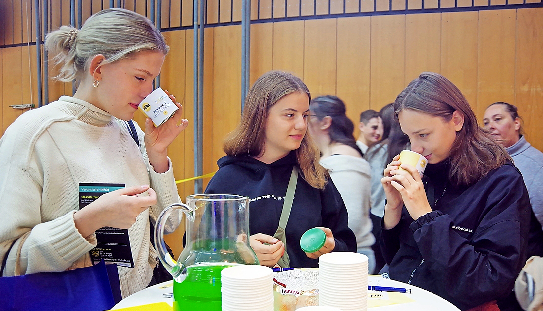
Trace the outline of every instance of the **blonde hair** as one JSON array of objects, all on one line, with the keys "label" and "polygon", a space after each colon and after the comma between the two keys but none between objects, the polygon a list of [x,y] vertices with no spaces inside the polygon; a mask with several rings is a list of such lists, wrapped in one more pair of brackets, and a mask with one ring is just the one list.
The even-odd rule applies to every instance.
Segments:
[{"label": "blonde hair", "polygon": [[111,63],[127,57],[133,53],[146,50],[156,50],[166,54],[170,51],[162,35],[149,19],[132,11],[118,8],[113,8],[100,11],[87,19],[80,30],[70,26],[63,26],[47,35],[45,39],[45,47],[50,53],[55,54],[55,64],[61,64],[60,73],[54,78],[64,82],[69,82],[75,79],[80,80],[90,64],[90,60],[96,55],[101,54],[106,58],[102,64]]},{"label": "blonde hair", "polygon": [[[224,150],[227,155],[232,156],[248,155],[255,157],[259,156],[264,152],[266,121],[271,107],[283,97],[292,93],[299,92],[306,94],[310,98],[310,94],[306,85],[297,77],[289,73],[280,71],[271,71],[262,75],[253,85],[249,91],[246,98],[241,120],[236,129],[229,134],[224,142]],[[300,146],[296,151],[297,161],[303,176],[308,183],[314,188],[323,189],[326,183],[326,171],[319,163],[320,154],[316,146],[307,132],[302,141]]]}]

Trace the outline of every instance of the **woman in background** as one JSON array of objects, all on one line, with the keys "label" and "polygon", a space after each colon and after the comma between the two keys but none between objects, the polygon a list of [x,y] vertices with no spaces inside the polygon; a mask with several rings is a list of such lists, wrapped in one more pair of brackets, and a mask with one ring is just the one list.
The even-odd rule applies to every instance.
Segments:
[{"label": "woman in background", "polygon": [[372,231],[372,224],[370,218],[370,197],[371,193],[370,178],[371,171],[368,162],[362,158],[362,153],[356,144],[353,134],[354,126],[352,122],[346,115],[346,108],[342,100],[335,96],[328,95],[315,98],[311,101],[310,108],[309,131],[321,152],[320,164],[327,169],[334,184],[340,193],[348,212],[349,218],[348,225],[356,236],[357,246],[357,252],[366,255],[369,260],[368,264],[369,274],[373,273],[375,266],[375,256],[371,247],[375,241]]},{"label": "woman in background", "polygon": [[401,163],[397,156],[385,169],[382,181],[387,197],[383,221],[382,240],[383,253],[388,264],[390,277],[428,290],[444,298],[463,310],[484,306],[485,310],[497,310],[497,301],[511,295],[515,279],[526,260],[530,222],[530,212],[528,194],[521,175],[512,164],[509,155],[479,128],[473,111],[460,91],[446,78],[436,73],[424,72],[407,86],[396,99],[394,108],[403,132],[409,137],[412,150],[425,156],[429,163],[422,179],[414,167]]},{"label": "woman in background", "polygon": [[[348,215],[341,196],[333,184],[328,178],[326,171],[319,163],[319,153],[307,133],[307,119],[309,115],[310,94],[306,85],[298,78],[291,74],[279,71],[271,71],[262,75],[253,85],[247,95],[241,120],[237,127],[225,140],[224,150],[227,155],[218,161],[219,169],[207,186],[206,193],[227,193],[250,197],[250,243],[262,266],[275,266],[281,260],[282,266],[299,267],[318,267],[318,256],[334,251],[356,251],[356,238],[348,226]],[[323,246],[315,252],[305,253],[300,246],[300,238],[305,231],[314,227],[320,227],[327,235]],[[286,242],[274,236],[279,226],[279,221],[283,211],[283,204],[291,175],[297,181],[293,200],[285,230]],[[283,257],[286,249],[287,257]]]},{"label": "woman in background", "polygon": [[532,208],[540,224],[543,225],[543,180],[541,177],[543,174],[543,153],[526,141],[522,128],[522,121],[516,106],[503,102],[497,102],[490,105],[485,112],[483,122],[485,128],[498,143],[504,147],[513,160],[515,165],[520,171],[522,175],[528,191]]},{"label": "woman in background", "polygon": [[[153,90],[152,81],[160,72],[168,48],[163,37],[148,19],[134,12],[122,9],[108,9],[95,14],[86,21],[80,30],[65,25],[47,35],[44,45],[50,53],[57,54],[56,59],[61,66],[58,79],[67,82],[75,79],[78,85],[75,96],[62,96],[58,100],[40,108],[22,114],[6,131],[0,141],[0,212],[2,219],[0,230],[0,256],[3,260],[3,276],[34,273],[63,271],[93,265],[89,253],[97,244],[95,231],[103,227],[128,229],[130,248],[124,259],[133,261],[133,267],[118,266],[121,294],[125,297],[146,287],[151,282],[158,255],[150,243],[149,217],[157,217],[164,207],[179,201],[171,164],[166,149],[188,124],[188,120],[181,120],[181,110],[157,129],[149,118],[145,122],[145,135],[135,123],[133,138],[125,122],[132,119],[139,103]],[[124,185],[124,188],[104,194],[91,203],[80,209],[80,183]]]}]

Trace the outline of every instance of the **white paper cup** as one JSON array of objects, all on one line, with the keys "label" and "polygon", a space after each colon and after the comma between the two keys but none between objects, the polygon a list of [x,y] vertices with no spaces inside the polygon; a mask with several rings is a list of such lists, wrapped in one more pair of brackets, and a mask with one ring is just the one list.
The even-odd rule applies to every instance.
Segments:
[{"label": "white paper cup", "polygon": [[428,163],[428,162],[426,158],[420,154],[410,150],[403,150],[402,152],[401,150],[399,161],[403,164],[408,164],[416,168],[416,169],[420,174],[421,178]]},{"label": "white paper cup", "polygon": [[154,125],[157,127],[167,121],[178,109],[178,108],[173,102],[167,94],[159,87],[147,96],[139,105],[140,110],[153,121]]}]

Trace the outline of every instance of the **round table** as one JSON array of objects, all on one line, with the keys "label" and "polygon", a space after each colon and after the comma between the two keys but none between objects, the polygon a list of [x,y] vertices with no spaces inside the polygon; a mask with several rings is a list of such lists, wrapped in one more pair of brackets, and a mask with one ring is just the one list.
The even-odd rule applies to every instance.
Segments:
[{"label": "round table", "polygon": [[[383,278],[380,276],[369,275],[368,282],[369,286],[381,286],[411,289],[411,293],[404,294],[396,293],[383,292],[384,297],[389,299],[378,299],[371,301],[375,298],[368,298],[368,309],[375,311],[392,311],[396,310],[407,311],[432,311],[436,310],[445,311],[458,311],[459,309],[446,300],[430,292],[420,288],[400,282]],[[145,289],[134,294],[120,301],[112,310],[144,305],[153,303],[166,302],[171,306],[173,303],[173,281],[168,281]],[[382,292],[372,292],[376,294]]]}]

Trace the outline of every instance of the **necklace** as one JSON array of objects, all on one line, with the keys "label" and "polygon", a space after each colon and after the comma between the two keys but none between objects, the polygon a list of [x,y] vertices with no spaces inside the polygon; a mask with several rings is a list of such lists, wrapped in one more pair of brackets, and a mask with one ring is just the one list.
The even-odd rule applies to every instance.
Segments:
[{"label": "necklace", "polygon": [[438,201],[443,197],[447,189],[447,187],[445,186],[442,193],[441,194],[437,199],[435,199],[434,203],[434,207],[436,206]]},{"label": "necklace", "polygon": [[440,196],[436,198],[435,197],[435,189],[432,184],[429,184],[429,186],[427,181],[425,181],[424,184],[427,192],[427,196],[430,204],[432,203],[429,201],[434,201],[432,207],[434,209],[439,200],[443,197],[447,190],[447,185],[445,184],[444,188]]}]

